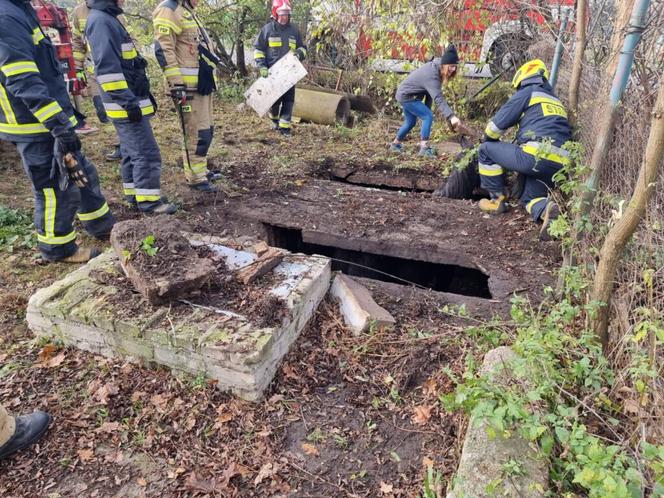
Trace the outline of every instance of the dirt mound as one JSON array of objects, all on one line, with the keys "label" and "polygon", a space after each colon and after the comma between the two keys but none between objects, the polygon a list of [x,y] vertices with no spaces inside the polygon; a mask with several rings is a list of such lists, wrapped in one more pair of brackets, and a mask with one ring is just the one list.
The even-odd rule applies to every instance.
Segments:
[{"label": "dirt mound", "polygon": [[120,260],[124,271],[136,289],[152,304],[159,304],[184,297],[199,289],[208,282],[215,269],[213,262],[207,258],[202,258],[183,235],[184,227],[181,223],[171,217],[165,215],[152,218],[146,218],[121,222],[115,225],[111,234],[111,243]]}]

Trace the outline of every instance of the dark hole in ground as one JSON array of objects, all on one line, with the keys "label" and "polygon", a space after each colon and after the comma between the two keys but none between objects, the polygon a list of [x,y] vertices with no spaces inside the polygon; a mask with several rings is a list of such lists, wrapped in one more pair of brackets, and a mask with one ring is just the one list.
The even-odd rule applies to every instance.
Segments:
[{"label": "dark hole in ground", "polygon": [[438,291],[483,298],[492,298],[488,285],[488,276],[480,270],[456,265],[427,262],[346,249],[334,246],[303,242],[302,230],[285,228],[264,223],[269,245],[293,252],[324,255],[332,259],[332,270],[341,272],[348,275],[373,279],[402,285],[410,283]]},{"label": "dark hole in ground", "polygon": [[425,193],[432,192],[434,189],[422,189],[414,187],[402,187],[387,185],[380,183],[363,183],[354,181],[347,178],[340,177],[330,173],[329,178],[332,181],[349,184],[361,187],[372,188],[382,190],[401,192],[408,192]]}]

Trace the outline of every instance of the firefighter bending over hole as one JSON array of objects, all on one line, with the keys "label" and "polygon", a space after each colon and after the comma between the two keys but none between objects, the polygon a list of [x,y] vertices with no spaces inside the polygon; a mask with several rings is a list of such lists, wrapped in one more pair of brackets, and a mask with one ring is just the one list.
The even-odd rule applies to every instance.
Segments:
[{"label": "firefighter bending over hole", "polygon": [[[262,28],[254,45],[255,50],[254,55],[255,61],[259,69],[261,77],[268,77],[270,68],[280,59],[292,50],[301,62],[306,56],[306,49],[304,45],[298,27],[291,22],[292,9],[288,0],[273,0],[272,7],[272,19]],[[295,98],[295,86],[293,86],[270,108],[269,116],[273,123],[273,129],[287,136],[291,134],[291,121]]]},{"label": "firefighter bending over hole", "polygon": [[32,184],[35,202],[34,222],[38,235],[38,247],[45,260],[78,263],[87,261],[100,253],[98,249],[85,249],[77,247],[73,219],[77,214],[86,231],[98,239],[107,238],[115,221],[100,188],[97,172],[94,166],[86,160],[81,151],[81,143],[74,129],[77,123],[53,45],[40,26],[36,13],[28,0],[0,0],[0,116],[0,138],[14,143],[21,157],[26,172]]},{"label": "firefighter bending over hole", "polygon": [[[485,129],[485,142],[479,146],[479,170],[482,187],[490,193],[491,199],[482,199],[479,204],[480,210],[491,213],[503,213],[507,210],[504,171],[514,171],[526,177],[519,201],[537,223],[541,221],[540,240],[550,240],[548,230],[551,222],[559,216],[559,206],[548,197],[553,185],[553,177],[561,168],[569,163],[569,152],[561,147],[572,138],[566,110],[549,83],[547,68],[541,60],[535,59],[524,64],[515,74],[511,84],[517,91],[498,111]],[[515,124],[518,128],[515,144],[500,142],[501,136]]]}]

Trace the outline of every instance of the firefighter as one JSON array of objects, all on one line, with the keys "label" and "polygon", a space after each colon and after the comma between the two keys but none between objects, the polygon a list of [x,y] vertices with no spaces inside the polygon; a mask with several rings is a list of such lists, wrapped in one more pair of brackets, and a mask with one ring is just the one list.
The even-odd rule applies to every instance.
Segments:
[{"label": "firefighter", "polygon": [[10,416],[2,405],[0,405],[0,460],[8,458],[16,452],[27,447],[36,442],[44,435],[52,419],[50,415],[42,411],[36,411],[29,415],[14,417]]},{"label": "firefighter", "polygon": [[[559,206],[547,196],[553,185],[553,177],[561,168],[569,163],[569,152],[561,147],[572,137],[566,110],[548,82],[548,70],[539,58],[525,63],[515,74],[511,84],[517,91],[498,111],[485,129],[485,141],[479,147],[479,170],[482,188],[490,192],[491,199],[481,199],[479,206],[481,210],[491,213],[502,213],[507,210],[504,171],[515,171],[524,176],[525,180],[519,201],[535,221],[541,223],[539,238],[547,241],[550,237],[548,231],[549,225],[559,214]],[[516,125],[518,129],[515,144],[498,141],[508,129]]]},{"label": "firefighter", "polygon": [[450,45],[442,56],[425,64],[411,73],[399,86],[396,93],[396,100],[402,105],[404,116],[404,122],[390,147],[390,151],[399,153],[404,152],[402,142],[415,125],[418,118],[422,121],[421,137],[419,155],[424,156],[434,156],[436,151],[428,145],[434,116],[430,108],[432,101],[436,105],[438,110],[444,117],[455,132],[461,128],[461,121],[454,113],[443,96],[441,87],[453,79],[457,73],[459,59],[455,45]]},{"label": "firefighter", "polygon": [[[87,261],[100,253],[96,248],[79,248],[76,242],[76,233],[72,225],[76,211],[84,227],[92,235],[101,239],[107,238],[115,221],[101,192],[96,169],[83,157],[80,141],[74,129],[77,123],[53,45],[40,26],[36,13],[28,0],[0,0],[0,76],[0,138],[14,143],[21,157],[26,172],[32,184],[35,201],[34,221],[38,235],[38,246],[44,260],[77,263]],[[70,163],[71,169],[66,168],[65,162]]]},{"label": "firefighter", "polygon": [[155,42],[155,54],[165,76],[170,94],[174,101],[183,129],[183,162],[186,181],[192,189],[203,192],[217,192],[217,188],[211,185],[210,181],[222,179],[220,173],[209,171],[207,155],[212,142],[214,129],[213,122],[213,92],[216,88],[214,70],[219,61],[214,52],[214,46],[208,34],[194,13],[199,0],[165,0],[153,11],[153,19]]},{"label": "firefighter", "polygon": [[[271,20],[262,28],[254,45],[255,50],[254,55],[255,61],[259,69],[261,77],[268,77],[270,68],[281,58],[292,50],[301,62],[307,53],[297,26],[291,23],[291,16],[292,10],[288,0],[273,0],[271,14]],[[273,123],[273,128],[286,136],[291,135],[291,124],[292,112],[295,100],[295,86],[293,86],[271,107],[269,116]]]},{"label": "firefighter", "polygon": [[124,0],[87,0],[91,10],[84,33],[92,52],[96,77],[100,85],[104,107],[116,129],[120,143],[122,157],[121,170],[125,199],[134,207],[143,212],[158,214],[173,214],[177,208],[161,196],[160,184],[161,168],[161,155],[150,124],[150,118],[155,112],[155,102],[150,93],[149,81],[146,72],[147,62],[141,57],[124,25],[118,20]]},{"label": "firefighter", "polygon": [[[85,28],[90,9],[83,1],[73,9],[71,18],[72,32],[72,40],[73,56],[78,80],[84,83],[85,87],[83,91],[83,96],[91,96],[93,104],[98,118],[101,123],[108,123],[108,118],[104,109],[97,81],[94,76],[94,69],[84,36]],[[81,128],[77,131],[81,132]]]}]

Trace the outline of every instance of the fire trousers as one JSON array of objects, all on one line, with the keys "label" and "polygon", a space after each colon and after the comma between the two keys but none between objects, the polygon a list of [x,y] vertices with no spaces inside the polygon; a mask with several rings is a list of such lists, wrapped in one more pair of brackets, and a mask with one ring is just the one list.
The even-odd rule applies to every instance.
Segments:
[{"label": "fire trousers", "polygon": [[5,409],[1,404],[0,406],[0,447],[7,443],[15,433],[15,419],[8,414]]},{"label": "fire trousers", "polygon": [[50,138],[44,141],[16,143],[25,170],[32,183],[35,202],[34,215],[34,222],[38,235],[38,246],[44,258],[53,261],[65,258],[75,253],[77,249],[76,240],[76,232],[73,227],[74,218],[77,213],[84,229],[94,237],[103,238],[109,234],[115,221],[100,188],[98,175],[96,169],[81,153],[77,153],[77,159],[82,166],[89,180],[88,187],[78,188],[71,182],[66,191],[60,191],[57,169],[54,165],[54,139]]},{"label": "fire trousers", "polygon": [[125,199],[131,203],[135,203],[141,211],[150,212],[161,203],[160,179],[161,171],[161,158],[160,151],[152,130],[149,117],[144,116],[140,122],[132,123],[125,120],[113,120],[120,143],[120,150],[122,158],[121,171]]},{"label": "fire trousers", "polygon": [[525,185],[519,201],[535,221],[539,220],[548,202],[548,195],[553,186],[553,176],[563,166],[559,162],[538,158],[534,155],[524,151],[524,147],[519,145],[500,142],[485,142],[480,145],[478,161],[482,188],[486,189],[494,196],[504,193],[505,188],[504,179],[504,170],[515,171],[525,176]]},{"label": "fire trousers", "polygon": [[197,93],[188,94],[186,103],[182,108],[186,137],[185,145],[186,149],[183,153],[183,161],[186,181],[192,185],[207,182],[208,166],[207,154],[211,145],[214,131],[213,122],[213,94],[203,96]]},{"label": "fire trousers", "polygon": [[290,129],[293,109],[295,100],[295,88],[294,86],[286,92],[280,99],[275,102],[271,108],[269,114],[270,119],[273,121],[275,128],[284,129]]}]

